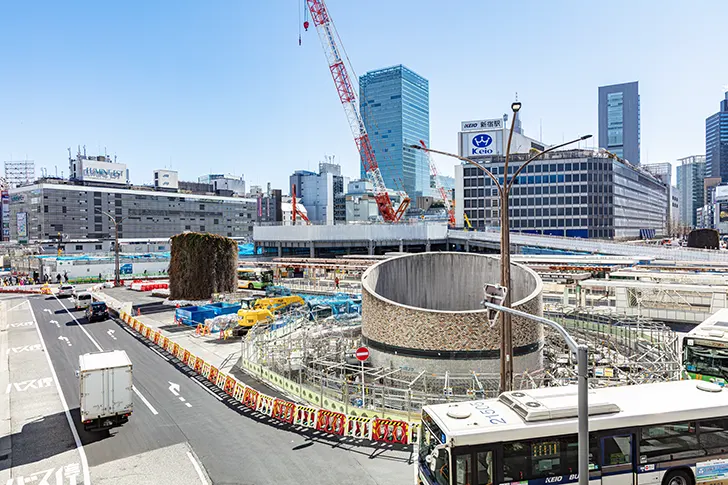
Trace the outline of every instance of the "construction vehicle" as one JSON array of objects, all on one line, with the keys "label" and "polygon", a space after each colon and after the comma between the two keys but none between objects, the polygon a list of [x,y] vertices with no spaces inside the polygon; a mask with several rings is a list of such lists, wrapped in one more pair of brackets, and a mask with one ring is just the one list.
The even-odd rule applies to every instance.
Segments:
[{"label": "construction vehicle", "polygon": [[472,225],[468,217],[466,212],[463,212],[464,220],[466,224],[468,229],[466,230],[472,230]]},{"label": "construction vehicle", "polygon": [[[395,211],[375,157],[374,150],[359,109],[358,97],[354,89],[354,83],[350,77],[344,61],[346,57],[345,53],[340,45],[341,41],[330,17],[324,0],[305,0],[310,15],[318,34],[328,62],[329,69],[333,79],[337,93],[344,109],[365,171],[374,188],[374,195],[380,213],[384,221],[390,223],[395,223],[400,221],[410,203],[409,197],[404,197]],[[307,31],[309,25],[307,19],[303,24]]]},{"label": "construction vehicle", "polygon": [[420,144],[424,149],[429,161],[430,173],[433,178],[435,183],[435,187],[443,201],[447,214],[449,227],[454,228],[456,224],[454,208],[449,196],[448,195],[439,179],[439,174],[430,151],[426,151],[427,147],[425,141],[420,139]]},{"label": "construction vehicle", "polygon": [[276,316],[287,311],[305,304],[304,300],[300,296],[295,295],[288,296],[257,298],[253,297],[241,299],[241,308],[238,312],[238,321],[237,326],[233,330],[233,336],[241,336],[248,332],[252,327],[258,324],[271,324],[276,318]]}]

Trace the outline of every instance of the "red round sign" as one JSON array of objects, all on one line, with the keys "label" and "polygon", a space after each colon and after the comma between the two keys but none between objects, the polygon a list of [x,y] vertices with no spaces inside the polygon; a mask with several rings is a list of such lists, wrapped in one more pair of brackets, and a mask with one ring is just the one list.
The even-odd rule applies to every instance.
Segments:
[{"label": "red round sign", "polygon": [[355,355],[358,360],[363,362],[367,360],[370,354],[369,349],[366,347],[361,347],[356,350]]}]

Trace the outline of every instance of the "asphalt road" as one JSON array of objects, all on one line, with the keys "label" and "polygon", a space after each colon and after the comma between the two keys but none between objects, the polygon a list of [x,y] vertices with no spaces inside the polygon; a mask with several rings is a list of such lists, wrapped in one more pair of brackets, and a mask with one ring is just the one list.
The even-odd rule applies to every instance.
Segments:
[{"label": "asphalt road", "polygon": [[[193,456],[181,456],[178,483],[200,483],[203,478],[215,484],[358,484],[389,484],[412,483],[412,451],[384,445],[360,444],[352,440],[298,429],[258,414],[215,395],[215,391],[189,377],[184,370],[173,365],[161,354],[150,348],[123,326],[114,321],[87,323],[82,312],[68,312],[71,300],[59,300],[54,297],[30,297],[31,305],[70,409],[78,409],[78,383],[75,373],[80,353],[124,349],[133,363],[134,386],[138,392],[129,423],[106,434],[92,434],[79,430],[94,480],[94,470],[126,457],[132,474],[134,459],[161,449],[173,449],[182,444],[189,446]],[[157,483],[146,466],[144,477],[137,476],[135,483]],[[202,476],[188,472],[195,461],[200,461]],[[179,472],[174,468],[159,471],[166,474]]]}]

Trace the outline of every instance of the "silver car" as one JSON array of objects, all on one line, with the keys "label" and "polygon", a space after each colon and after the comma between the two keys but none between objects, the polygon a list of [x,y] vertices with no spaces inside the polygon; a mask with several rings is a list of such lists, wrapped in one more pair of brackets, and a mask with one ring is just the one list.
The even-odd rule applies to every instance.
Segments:
[{"label": "silver car", "polygon": [[60,298],[64,298],[73,296],[75,288],[71,285],[61,285],[57,293],[57,297]]}]

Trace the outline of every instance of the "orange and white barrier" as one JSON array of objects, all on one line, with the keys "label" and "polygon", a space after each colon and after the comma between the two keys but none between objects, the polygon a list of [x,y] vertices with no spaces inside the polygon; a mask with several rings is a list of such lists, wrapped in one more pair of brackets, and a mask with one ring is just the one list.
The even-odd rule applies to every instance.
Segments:
[{"label": "orange and white barrier", "polygon": [[261,393],[259,396],[259,400],[258,405],[256,410],[261,413],[270,416],[272,415],[274,400],[275,402],[275,398],[266,395]]},{"label": "orange and white barrier", "polygon": [[296,413],[296,417],[294,421],[294,424],[309,428],[316,428],[317,412],[318,411],[316,408],[304,406],[297,406]]},{"label": "orange and white barrier", "polygon": [[296,416],[296,404],[280,399],[276,398],[273,405],[272,417],[284,422],[293,423]]},{"label": "orange and white barrier", "polygon": [[407,444],[409,440],[409,427],[408,423],[404,421],[376,418],[372,426],[372,440],[390,443],[394,443]]},{"label": "orange and white barrier", "polygon": [[344,436],[344,425],[346,418],[344,414],[332,411],[320,409],[317,414],[316,427],[317,430],[337,435]]},{"label": "orange and white barrier", "polygon": [[362,439],[371,439],[371,424],[372,418],[364,417],[351,417],[347,417],[346,436]]},{"label": "orange and white barrier", "polygon": [[258,405],[259,392],[256,390],[246,386],[243,397],[242,402],[245,406],[251,409],[256,410]]}]

